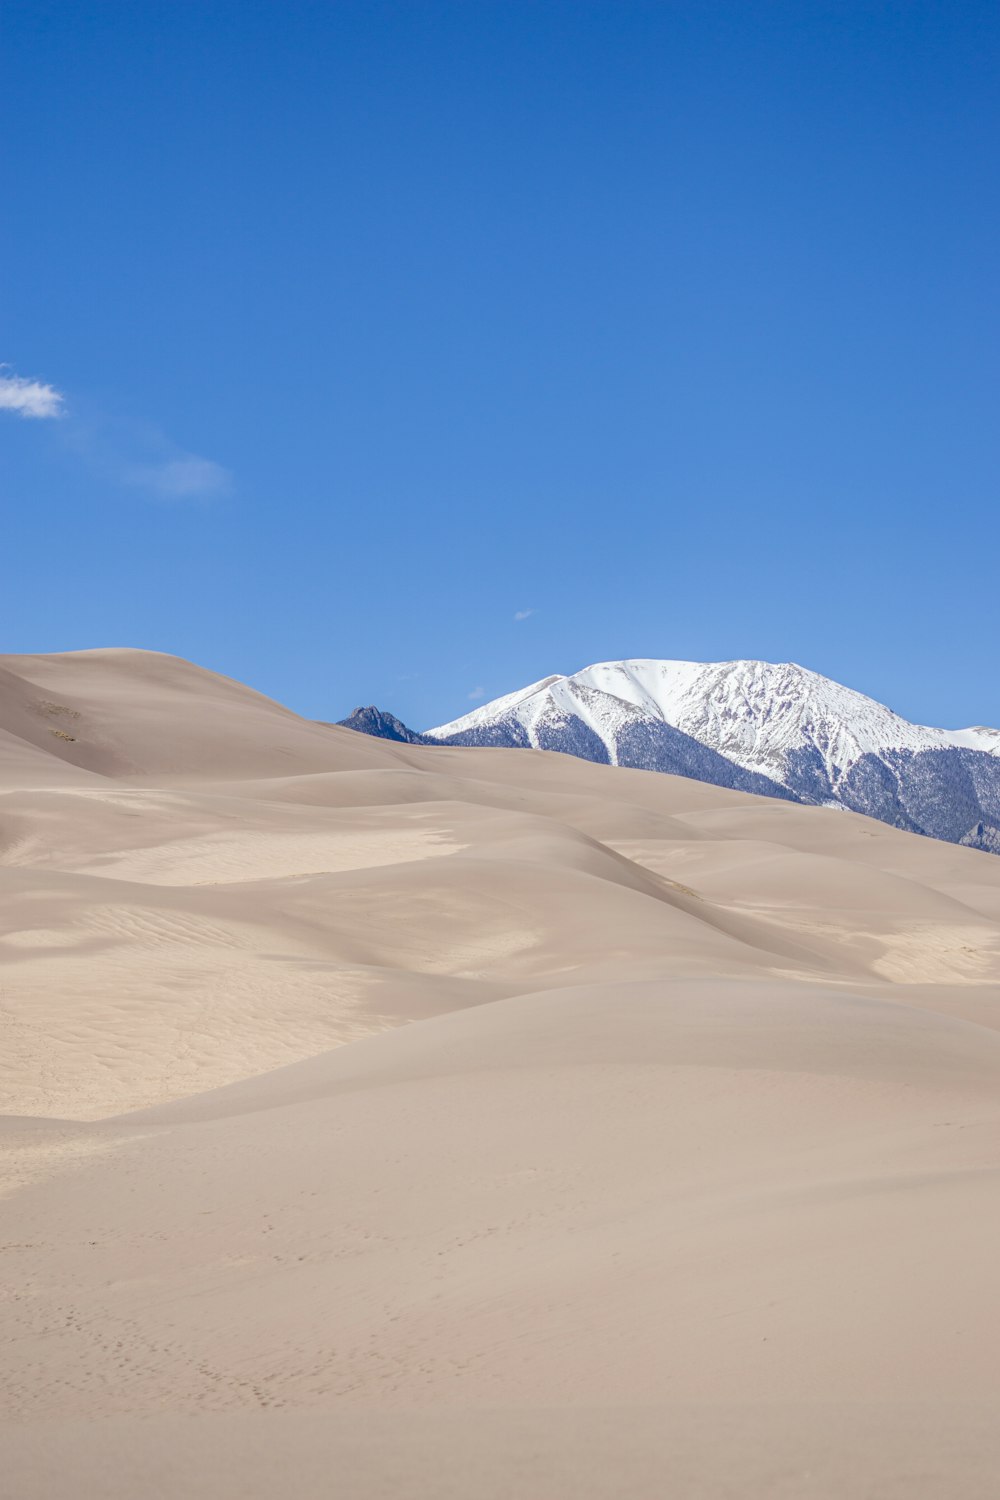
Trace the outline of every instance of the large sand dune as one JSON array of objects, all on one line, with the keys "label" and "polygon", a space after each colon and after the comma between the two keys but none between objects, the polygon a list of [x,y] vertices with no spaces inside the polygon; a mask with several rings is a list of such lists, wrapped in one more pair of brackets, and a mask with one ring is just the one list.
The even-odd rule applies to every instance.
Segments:
[{"label": "large sand dune", "polygon": [[551,1497],[992,1497],[1000,1464],[1000,1305],[1000,860],[855,817],[535,752],[409,747],[307,722],[246,688],[175,659],[126,650],[0,660],[0,1145],[4,1163],[0,1493],[23,1500],[93,1497]]}]

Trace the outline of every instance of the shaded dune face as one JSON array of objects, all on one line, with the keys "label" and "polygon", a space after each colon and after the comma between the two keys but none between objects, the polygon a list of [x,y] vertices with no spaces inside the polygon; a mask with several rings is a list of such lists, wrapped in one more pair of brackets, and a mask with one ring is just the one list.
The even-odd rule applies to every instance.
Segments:
[{"label": "shaded dune face", "polygon": [[176,659],[126,650],[0,659],[0,1075],[5,1273],[0,1442],[13,1493],[30,1500],[75,1495],[327,1496],[331,1472],[355,1496],[591,1496],[992,1496],[1000,1367],[995,1288],[1000,1226],[1000,861],[844,812],[533,750],[418,746],[311,723],[240,685]]}]

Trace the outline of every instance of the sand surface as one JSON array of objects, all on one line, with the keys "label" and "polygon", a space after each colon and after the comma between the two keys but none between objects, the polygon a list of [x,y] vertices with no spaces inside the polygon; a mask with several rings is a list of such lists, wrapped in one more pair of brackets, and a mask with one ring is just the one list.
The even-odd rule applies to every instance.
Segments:
[{"label": "sand surface", "polygon": [[0,1494],[21,1500],[305,1497],[748,1497],[994,1500],[1000,1480],[1000,859],[901,833],[863,818],[535,752],[407,747],[304,721],[247,688],[167,656],[112,650],[0,660],[0,1336]]}]

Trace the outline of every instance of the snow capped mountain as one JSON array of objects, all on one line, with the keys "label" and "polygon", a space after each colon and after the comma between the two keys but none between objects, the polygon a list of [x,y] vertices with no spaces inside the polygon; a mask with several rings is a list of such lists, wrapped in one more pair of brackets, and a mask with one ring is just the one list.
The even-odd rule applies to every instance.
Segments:
[{"label": "snow capped mountain", "polygon": [[745,661],[704,664],[680,661],[633,660],[595,664],[571,676],[552,676],[478,708],[456,720],[425,732],[426,740],[462,744],[516,745],[558,750],[619,765],[671,771],[726,785],[807,802],[835,803],[914,831],[1000,852],[1000,731],[981,727],[950,731],[911,724],[878,702],[798,665]]},{"label": "snow capped mountain", "polygon": [[1000,755],[1000,731],[982,728],[949,731],[913,725],[874,700],[797,665],[747,661],[709,663],[643,659],[595,664],[570,677],[552,676],[485,705],[453,722],[425,732],[429,738],[444,739],[512,717],[525,728],[529,743],[537,746],[540,727],[573,713],[590,726],[606,746],[611,763],[617,763],[616,739],[623,726],[636,720],[657,719],[679,729],[747,768],[783,778],[789,752],[816,750],[833,785],[860,756],[889,749],[917,751],[957,747]]}]

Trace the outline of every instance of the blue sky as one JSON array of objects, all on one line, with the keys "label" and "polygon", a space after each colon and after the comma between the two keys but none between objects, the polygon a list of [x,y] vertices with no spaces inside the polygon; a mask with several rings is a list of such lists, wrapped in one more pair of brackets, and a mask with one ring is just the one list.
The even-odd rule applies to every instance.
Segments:
[{"label": "blue sky", "polygon": [[5,0],[0,55],[6,116],[0,334],[4,650],[40,652],[118,643],[176,652],[249,682],[307,714],[331,719],[373,700],[421,728],[550,672],[624,656],[797,659],[928,723],[1000,723],[997,473],[1000,10],[993,3],[705,3],[275,1]]}]

